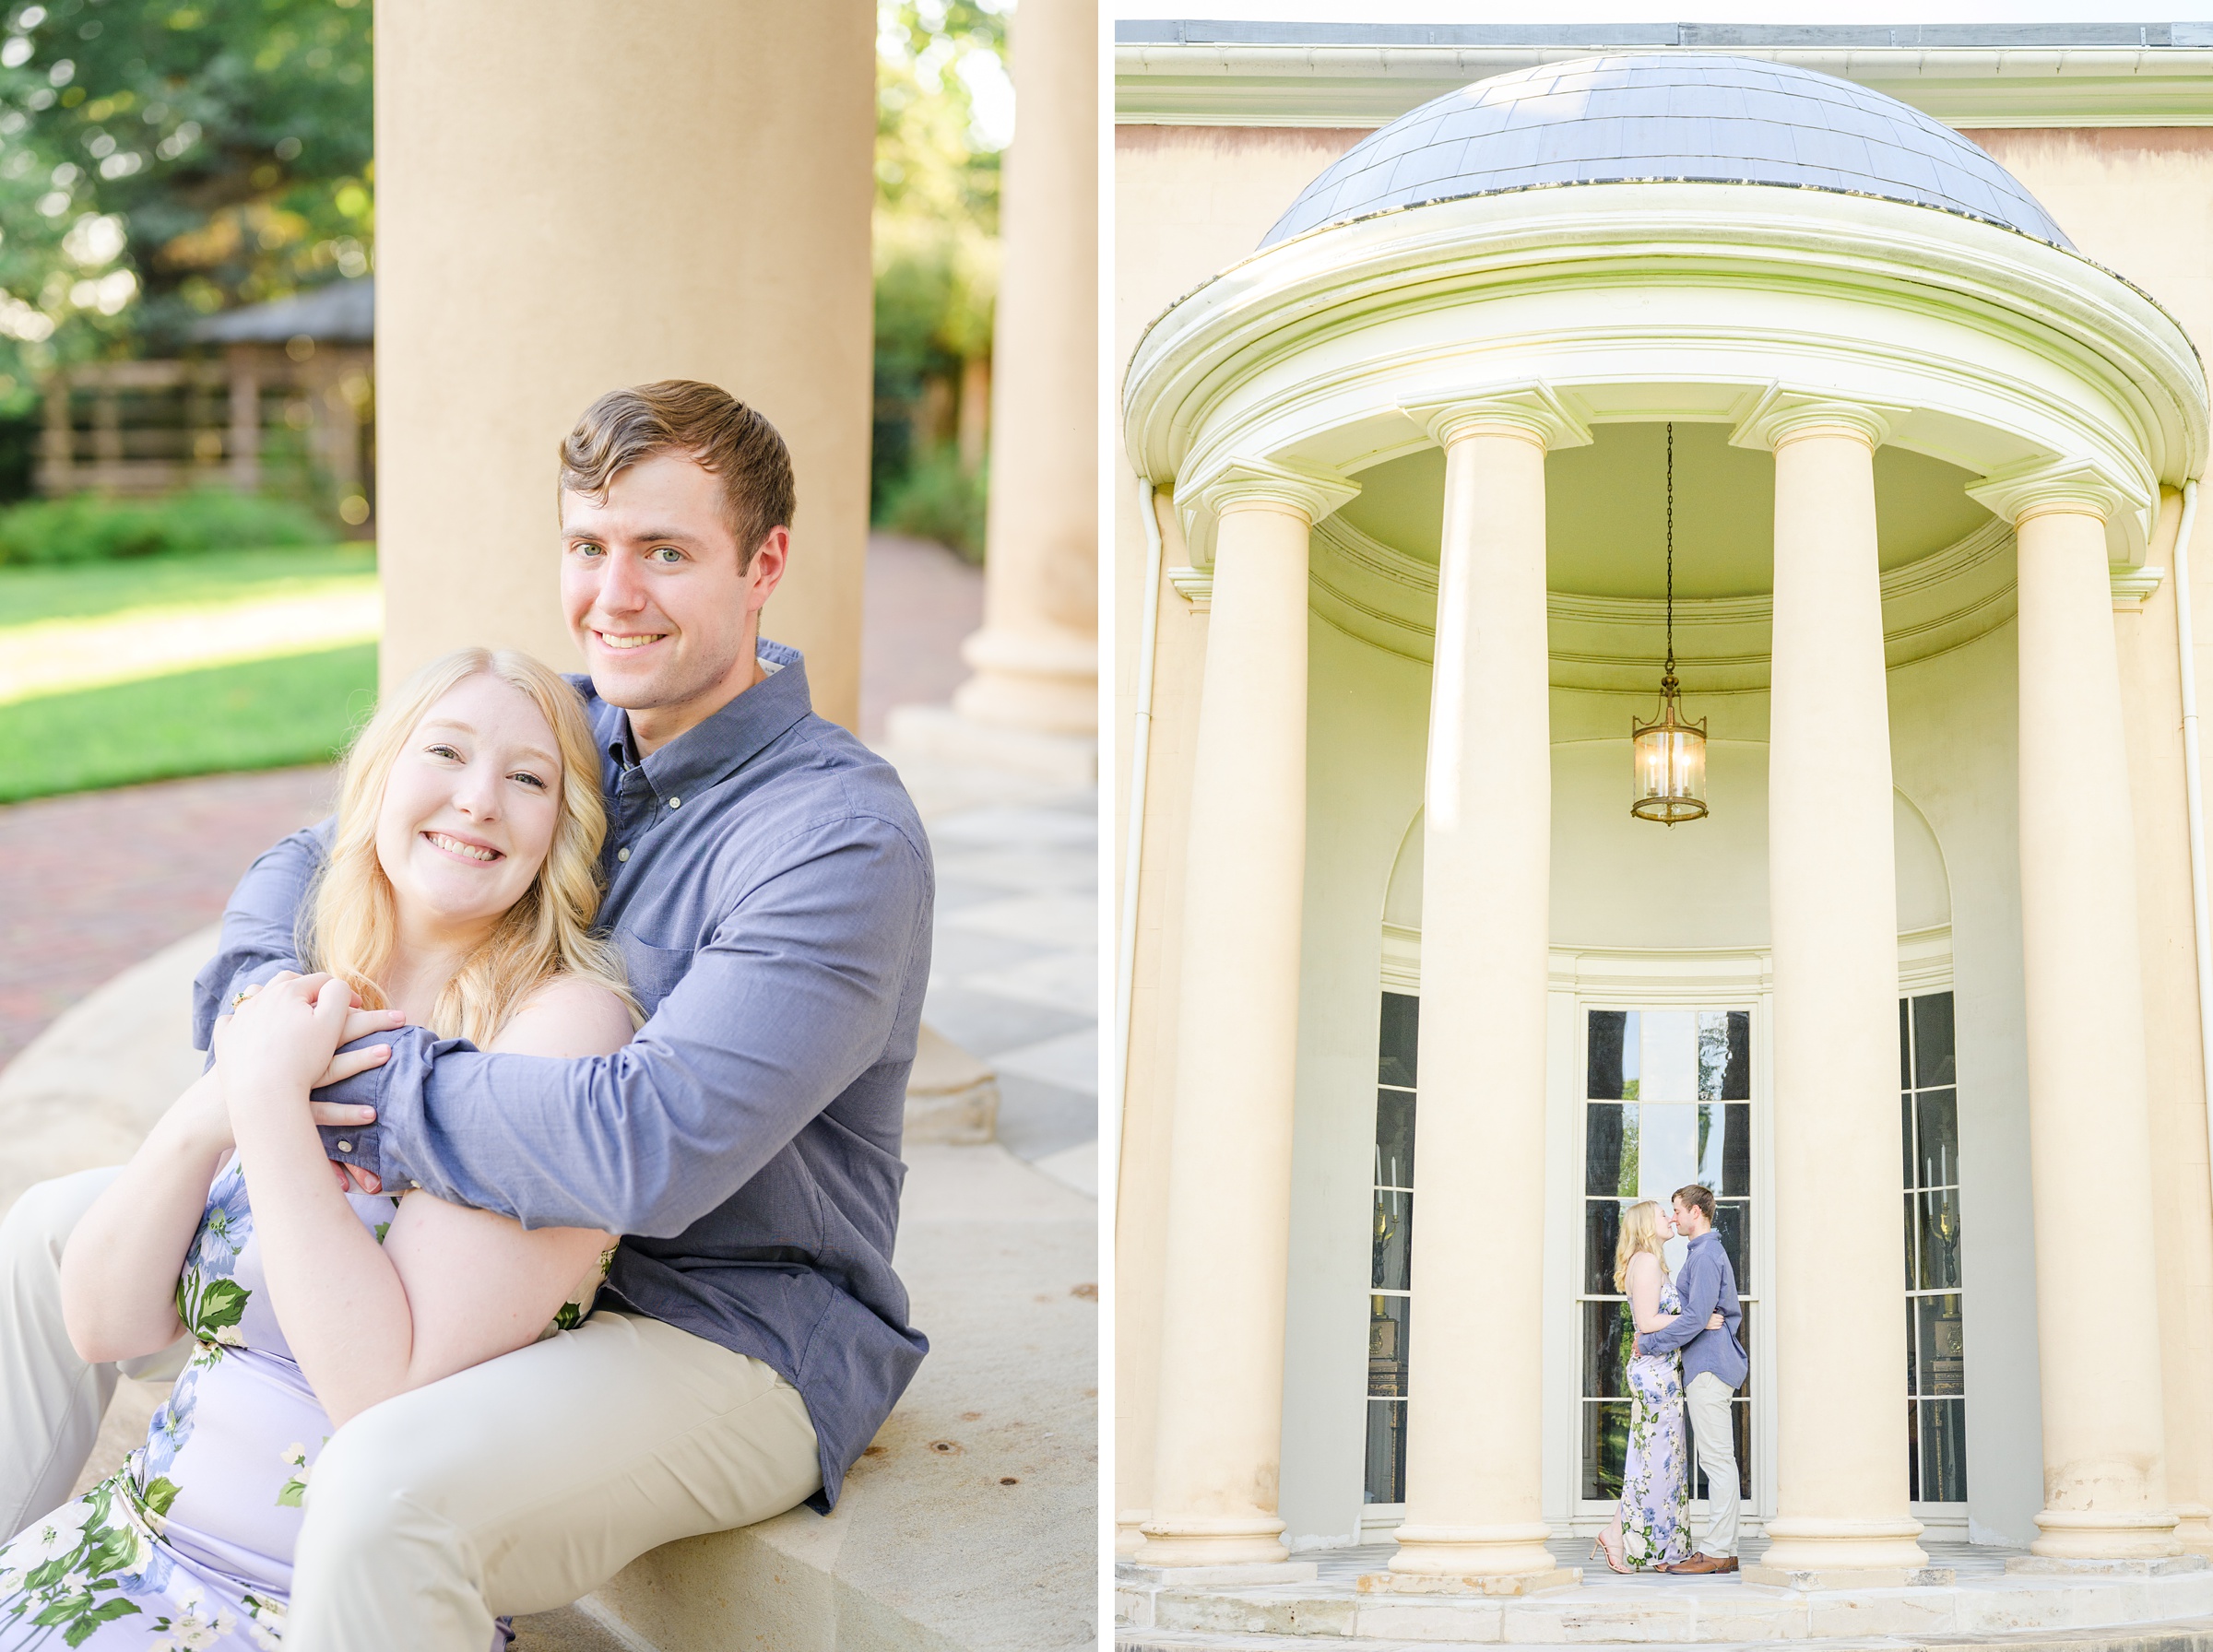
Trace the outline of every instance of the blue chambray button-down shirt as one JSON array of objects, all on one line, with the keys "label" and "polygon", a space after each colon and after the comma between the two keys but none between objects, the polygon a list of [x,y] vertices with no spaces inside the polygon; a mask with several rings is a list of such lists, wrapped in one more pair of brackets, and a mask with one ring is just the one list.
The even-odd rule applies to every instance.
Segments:
[{"label": "blue chambray button-down shirt", "polygon": [[[1682,1349],[1682,1377],[1686,1387],[1700,1373],[1714,1375],[1733,1391],[1741,1386],[1748,1374],[1748,1360],[1738,1338],[1743,1315],[1732,1263],[1719,1233],[1711,1229],[1689,1241],[1684,1263],[1675,1281],[1682,1306],[1672,1325],[1657,1332],[1639,1333],[1638,1346],[1641,1352],[1655,1353]],[[1709,1329],[1706,1323],[1718,1307],[1724,1316],[1724,1327]]]},{"label": "blue chambray button-down shirt", "polygon": [[[333,1157],[461,1204],[516,1216],[526,1226],[589,1225],[622,1234],[606,1298],[765,1363],[799,1388],[819,1435],[824,1511],[928,1351],[891,1263],[904,1168],[899,1157],[906,1077],[914,1058],[930,950],[933,873],[926,835],[897,774],[846,731],[813,714],[800,655],[764,640],[759,655],[773,674],[653,754],[638,760],[626,714],[576,682],[603,749],[609,819],[600,922],[620,943],[633,989],[650,1018],[631,1044],[609,1056],[570,1061],[491,1054],[407,1028],[387,1063],[324,1095],[378,1108],[376,1126],[325,1134]],[[195,1028],[201,1047],[233,991],[297,965],[297,913],[327,844],[328,822],[284,840],[250,868],[226,910],[220,950],[195,980]]]}]

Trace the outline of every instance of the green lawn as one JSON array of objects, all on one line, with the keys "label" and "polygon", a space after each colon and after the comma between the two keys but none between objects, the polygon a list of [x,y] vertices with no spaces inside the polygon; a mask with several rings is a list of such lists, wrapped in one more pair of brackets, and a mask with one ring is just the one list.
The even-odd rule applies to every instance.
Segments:
[{"label": "green lawn", "polygon": [[315,587],[347,575],[374,574],[377,561],[373,545],[350,545],[203,553],[53,567],[0,567],[0,629],[45,620],[91,618],[137,608],[167,604],[280,596]]},{"label": "green lawn", "polygon": [[[377,648],[366,645],[186,672],[116,686],[30,700],[0,707],[0,802],[173,777],[328,761],[374,705]],[[40,617],[110,610],[62,608]]]}]

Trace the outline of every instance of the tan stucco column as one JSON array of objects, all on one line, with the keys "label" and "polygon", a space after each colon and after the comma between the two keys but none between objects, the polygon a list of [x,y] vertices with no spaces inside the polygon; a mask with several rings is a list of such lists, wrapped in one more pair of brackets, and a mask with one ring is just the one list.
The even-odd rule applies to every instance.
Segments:
[{"label": "tan stucco column", "polygon": [[1277,1514],[1295,1070],[1305,860],[1309,528],[1355,491],[1340,480],[1249,463],[1232,467],[1202,497],[1217,513],[1213,597],[1195,757],[1180,927],[1182,999],[1174,1080],[1161,1313],[1155,1470],[1142,1563],[1167,1566],[1272,1564],[1285,1559]]},{"label": "tan stucco column", "polygon": [[1772,945],[1775,1386],[1778,1515],[1767,1524],[1771,1547],[1747,1576],[1804,1585],[1901,1583],[1928,1565],[1909,1508],[1903,1242],[1899,1221],[1898,992],[1893,794],[1872,457],[1886,428],[1874,411],[1814,403],[1775,408],[1735,440],[1774,449],[1775,480],[1769,856]]},{"label": "tan stucco column", "polygon": [[[790,6],[769,0],[663,0],[643,27],[636,8],[615,0],[377,1],[378,518],[387,620],[381,668],[386,684],[434,655],[466,643],[519,646],[567,669],[576,663],[557,600],[556,446],[591,400],[610,388],[673,376],[715,382],[772,419],[793,451],[799,501],[790,569],[764,617],[768,635],[803,649],[817,710],[850,725],[856,715],[870,412],[875,9],[864,0]],[[590,111],[653,112],[645,118],[590,118]]]},{"label": "tan stucco column", "polygon": [[1412,1274],[1421,1294],[1409,1346],[1406,1512],[1389,1572],[1364,1586],[1415,1589],[1471,1582],[1497,1594],[1571,1583],[1548,1551],[1542,1504],[1544,1145],[1551,802],[1544,469],[1547,443],[1568,427],[1533,397],[1529,405],[1468,404],[1417,411],[1447,453],[1438,599],[1428,736],[1422,926],[1422,1107],[1415,1150],[1419,1200],[1413,1227]]},{"label": "tan stucco column", "polygon": [[1003,207],[1004,264],[995,315],[985,624],[962,649],[976,675],[955,690],[953,707],[972,723],[1049,735],[1089,736],[1096,732],[1097,405],[1097,27],[1095,0],[1058,0],[1024,8],[1012,20],[1010,52],[1019,114],[1006,160]]},{"label": "tan stucco column", "polygon": [[2020,855],[2030,1152],[2045,1493],[2034,1553],[2050,1559],[2128,1561],[2179,1553],[2167,1487],[2135,834],[2108,565],[2106,520],[2122,503],[2120,492],[2086,466],[1972,489],[1974,496],[2017,525],[2018,583]]}]

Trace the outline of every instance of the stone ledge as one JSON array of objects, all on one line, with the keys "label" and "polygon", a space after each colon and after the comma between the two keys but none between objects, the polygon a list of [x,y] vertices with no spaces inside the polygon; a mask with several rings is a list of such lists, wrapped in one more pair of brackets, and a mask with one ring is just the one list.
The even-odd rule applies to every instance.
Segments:
[{"label": "stone ledge", "polygon": [[1580,1586],[1582,1575],[1579,1568],[1556,1568],[1550,1572],[1509,1575],[1438,1575],[1384,1571],[1361,1574],[1354,1586],[1360,1594],[1432,1596],[1522,1597]]},{"label": "stone ledge", "polygon": [[1237,1587],[1315,1582],[1320,1573],[1315,1563],[1287,1561],[1279,1563],[1178,1567],[1147,1565],[1132,1562],[1118,1562],[1115,1570],[1118,1582],[1165,1587]]},{"label": "stone ledge", "polygon": [[1802,1592],[1939,1587],[1948,1587],[1956,1583],[1956,1570],[1947,1567],[1896,1568],[1781,1569],[1755,1564],[1740,1566],[1740,1575],[1746,1584],[1791,1589]]},{"label": "stone ledge", "polygon": [[2167,1576],[2206,1571],[2212,1564],[2204,1555],[2187,1554],[2152,1558],[2101,1560],[2053,1558],[2031,1554],[2008,1557],[2005,1567],[2009,1574],[2053,1576]]}]

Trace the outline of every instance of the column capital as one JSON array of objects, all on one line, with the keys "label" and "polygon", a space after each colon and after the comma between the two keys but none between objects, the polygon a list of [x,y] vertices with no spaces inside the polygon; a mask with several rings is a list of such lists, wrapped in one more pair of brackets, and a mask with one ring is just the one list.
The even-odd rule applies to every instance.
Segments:
[{"label": "column capital", "polygon": [[1201,505],[1218,516],[1241,508],[1290,510],[1304,515],[1309,525],[1318,523],[1357,495],[1359,485],[1322,467],[1286,465],[1262,459],[1233,458],[1192,491]]},{"label": "column capital", "polygon": [[1985,478],[1965,490],[1970,496],[2008,523],[2017,525],[2036,515],[2056,513],[2089,514],[2110,524],[2124,510],[2142,508],[2134,490],[2094,459],[2066,458],[2016,467]]},{"label": "column capital", "polygon": [[1729,439],[1730,445],[1770,452],[1781,444],[1817,431],[1853,435],[1874,449],[1885,443],[1896,420],[1911,410],[1903,406],[1841,397],[1821,393],[1789,389],[1778,383],[1769,384],[1739,417]]},{"label": "column capital", "polygon": [[1481,392],[1402,404],[1402,410],[1442,447],[1450,448],[1456,440],[1485,431],[1518,434],[1549,450],[1589,445],[1593,439],[1587,423],[1547,384],[1536,381]]}]

